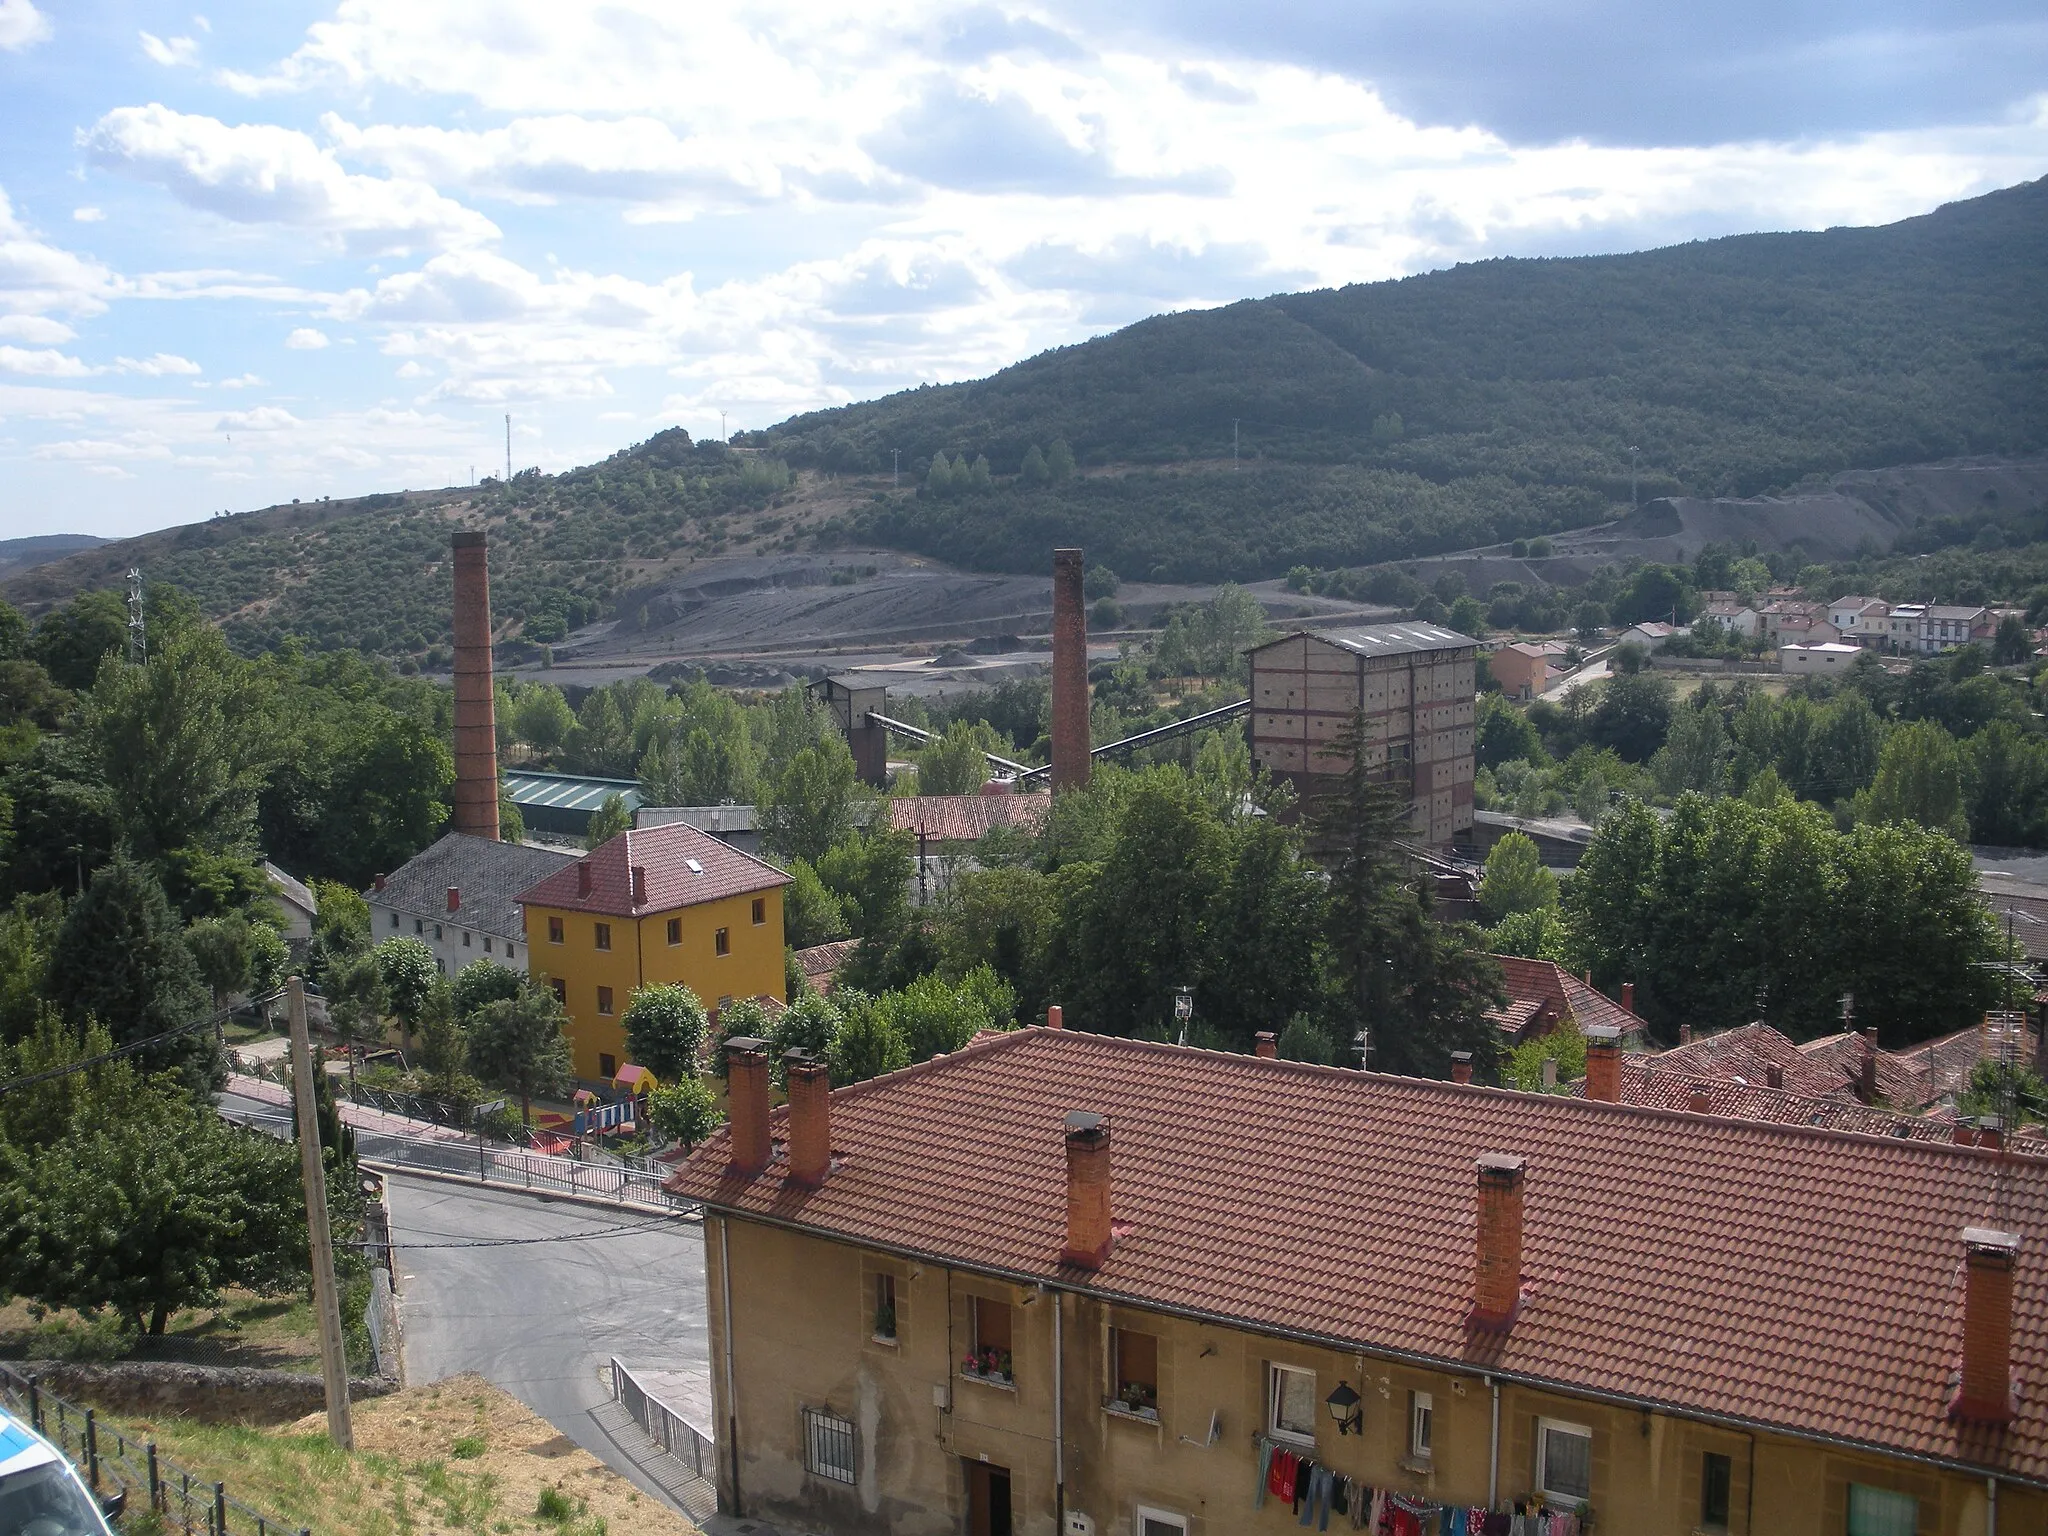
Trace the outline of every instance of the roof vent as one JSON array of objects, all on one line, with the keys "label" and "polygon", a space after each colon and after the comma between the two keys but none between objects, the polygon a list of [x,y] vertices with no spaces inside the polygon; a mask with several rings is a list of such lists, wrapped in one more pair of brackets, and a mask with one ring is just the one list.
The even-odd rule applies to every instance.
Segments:
[{"label": "roof vent", "polygon": [[695,858],[688,858],[685,862],[691,873],[697,875],[701,875],[705,872],[700,861]]}]

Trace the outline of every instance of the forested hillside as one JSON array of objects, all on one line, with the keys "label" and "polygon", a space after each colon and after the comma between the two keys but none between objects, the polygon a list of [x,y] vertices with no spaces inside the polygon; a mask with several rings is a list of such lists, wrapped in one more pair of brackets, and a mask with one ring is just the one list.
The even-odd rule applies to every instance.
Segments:
[{"label": "forested hillside", "polygon": [[[1124,572],[1182,579],[1275,574],[1288,566],[1357,564],[1553,530],[1618,512],[1638,449],[1642,494],[1751,494],[1824,473],[1967,454],[2037,452],[2048,442],[2048,182],[2039,180],[1883,228],[1742,236],[1626,256],[1486,262],[1392,282],[1280,297],[1156,319],[1018,364],[987,379],[796,418],[748,440],[796,465],[848,472],[887,469],[893,449],[923,477],[933,456],[988,461],[977,481],[879,511],[869,526],[884,539],[973,564],[1034,567],[1051,541],[1086,542]],[[1080,468],[1073,477],[1034,474],[1029,459],[1064,442]],[[1177,466],[1176,473],[1089,473],[1089,466]],[[1247,463],[1227,475],[1235,422]]]}]

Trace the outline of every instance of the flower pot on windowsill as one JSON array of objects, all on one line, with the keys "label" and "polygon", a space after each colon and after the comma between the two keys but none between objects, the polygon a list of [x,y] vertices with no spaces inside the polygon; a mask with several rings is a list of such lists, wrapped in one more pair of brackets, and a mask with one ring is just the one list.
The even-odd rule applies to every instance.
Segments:
[{"label": "flower pot on windowsill", "polygon": [[1111,1398],[1104,1401],[1104,1411],[1114,1417],[1155,1426],[1160,1422],[1157,1408],[1134,1405],[1121,1399]]},{"label": "flower pot on windowsill", "polygon": [[965,1379],[1004,1390],[1015,1391],[1016,1387],[1013,1377],[1005,1373],[984,1371],[963,1365],[959,1374]]}]

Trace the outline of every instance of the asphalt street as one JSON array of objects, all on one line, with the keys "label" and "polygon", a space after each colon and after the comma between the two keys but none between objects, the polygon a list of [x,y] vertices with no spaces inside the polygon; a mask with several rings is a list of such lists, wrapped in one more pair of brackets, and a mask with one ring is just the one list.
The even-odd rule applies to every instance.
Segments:
[{"label": "asphalt street", "polygon": [[525,1194],[394,1175],[387,1177],[408,1382],[415,1385],[472,1370],[501,1387],[651,1494],[659,1491],[591,1417],[591,1410],[610,1401],[609,1362],[614,1356],[636,1372],[657,1373],[671,1407],[701,1425],[708,1425],[710,1360],[701,1228],[677,1219],[542,1200]]}]

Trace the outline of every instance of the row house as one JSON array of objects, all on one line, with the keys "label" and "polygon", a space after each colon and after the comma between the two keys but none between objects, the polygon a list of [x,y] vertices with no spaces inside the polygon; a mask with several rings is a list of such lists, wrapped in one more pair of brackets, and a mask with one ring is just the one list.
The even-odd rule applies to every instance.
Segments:
[{"label": "row house", "polygon": [[1759,613],[1765,639],[1771,646],[1786,643],[1806,645],[1838,641],[1842,636],[1830,620],[1826,605],[1794,598],[1781,598],[1766,603]]},{"label": "row house", "polygon": [[1846,595],[1835,599],[1827,605],[1828,619],[1837,631],[1840,640],[1860,647],[1881,649],[1889,636],[1890,606],[1878,598],[1855,595]]},{"label": "row house", "polygon": [[1932,655],[1992,639],[1996,630],[1995,618],[1985,606],[1914,604],[1894,605],[1887,618],[1887,645],[1896,654]]},{"label": "row house", "polygon": [[1762,621],[1756,609],[1732,597],[1715,597],[1705,605],[1701,617],[1712,620],[1731,633],[1747,638],[1757,633]]},{"label": "row house", "polygon": [[[766,1046],[729,1041],[732,1122],[679,1167],[670,1190],[703,1206],[719,1503],[727,1514],[814,1532],[953,1536],[1191,1536],[1359,1527],[1367,1510],[1401,1530],[1474,1529],[1473,1512],[1553,1511],[1570,1528],[1644,1536],[1795,1531],[1952,1536],[2048,1526],[2048,1158],[2008,1158],[2001,1149],[1416,1079],[1066,1031],[1047,1021],[834,1093],[822,1062],[788,1055],[788,1106],[771,1111]],[[1588,1031],[1589,1076],[1619,1073],[1618,1031]]]}]

